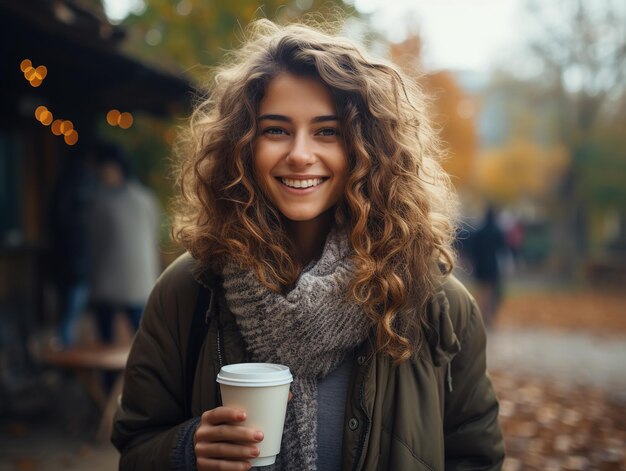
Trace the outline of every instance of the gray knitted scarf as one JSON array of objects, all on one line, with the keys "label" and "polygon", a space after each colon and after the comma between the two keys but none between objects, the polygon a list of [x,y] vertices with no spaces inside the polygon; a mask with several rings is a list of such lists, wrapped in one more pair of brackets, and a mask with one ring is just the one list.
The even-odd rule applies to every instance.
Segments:
[{"label": "gray knitted scarf", "polygon": [[229,266],[224,269],[224,287],[227,306],[234,314],[253,361],[279,363],[289,367],[294,377],[291,387],[293,397],[288,406],[281,451],[272,470],[316,470],[317,381],[323,378],[340,364],[346,355],[366,339],[371,325],[361,308],[347,299],[347,287],[353,273],[353,267],[349,258],[350,248],[347,238],[331,231],[319,260],[304,270],[294,288],[286,295],[276,294],[262,285],[254,273]]}]

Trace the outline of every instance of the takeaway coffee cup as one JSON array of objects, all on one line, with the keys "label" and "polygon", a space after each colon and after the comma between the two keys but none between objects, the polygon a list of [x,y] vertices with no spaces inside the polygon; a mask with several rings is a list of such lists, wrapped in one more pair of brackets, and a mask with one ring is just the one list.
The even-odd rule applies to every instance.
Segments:
[{"label": "takeaway coffee cup", "polygon": [[261,430],[264,434],[264,439],[259,444],[260,454],[256,459],[250,460],[252,466],[265,466],[273,464],[280,450],[290,384],[293,379],[288,367],[283,365],[267,363],[240,363],[223,366],[217,377],[224,406],[238,408],[246,412],[247,418],[241,425]]}]

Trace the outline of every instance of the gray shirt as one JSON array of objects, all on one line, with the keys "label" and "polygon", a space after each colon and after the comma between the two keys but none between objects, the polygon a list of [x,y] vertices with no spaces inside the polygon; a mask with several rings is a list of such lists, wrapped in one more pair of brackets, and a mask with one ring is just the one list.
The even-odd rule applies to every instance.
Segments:
[{"label": "gray shirt", "polygon": [[155,196],[137,182],[130,181],[119,187],[112,188],[100,187],[94,196],[93,205],[88,215],[88,229],[92,268],[90,278],[92,300],[102,302],[144,305],[160,271],[158,240],[158,232],[160,221],[160,211]]},{"label": "gray shirt", "polygon": [[353,359],[353,355],[348,355],[337,368],[318,383],[317,396],[318,409],[317,414],[317,469],[327,471],[341,471],[341,460],[343,428],[346,401]]}]

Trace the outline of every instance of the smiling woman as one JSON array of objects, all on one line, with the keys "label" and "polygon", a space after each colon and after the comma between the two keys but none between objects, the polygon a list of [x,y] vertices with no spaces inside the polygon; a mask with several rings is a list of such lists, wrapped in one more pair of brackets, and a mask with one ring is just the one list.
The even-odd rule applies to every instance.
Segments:
[{"label": "smiling woman", "polygon": [[329,210],[336,205],[344,194],[348,173],[348,161],[346,149],[339,129],[340,125],[331,93],[321,82],[309,77],[301,77],[285,72],[271,81],[259,106],[258,129],[254,149],[254,167],[255,179],[268,198],[286,219],[296,242],[297,257],[304,263],[318,255],[322,247],[320,243],[329,231],[335,215]]},{"label": "smiling woman", "polygon": [[212,87],[191,118],[188,137],[179,147],[181,193],[174,236],[190,252],[180,257],[157,282],[130,355],[113,440],[121,452],[120,469],[245,470],[259,454],[264,432],[246,421],[246,410],[223,406],[214,380],[223,364],[250,362],[286,364],[293,374],[292,397],[287,409],[281,449],[272,470],[402,469],[421,470],[500,470],[503,458],[502,436],[497,422],[498,406],[485,366],[485,331],[475,301],[452,275],[455,202],[448,178],[438,164],[441,153],[426,113],[426,101],[418,88],[391,65],[372,58],[350,41],[301,25],[281,27],[262,19],[251,26],[248,40],[216,74]]}]

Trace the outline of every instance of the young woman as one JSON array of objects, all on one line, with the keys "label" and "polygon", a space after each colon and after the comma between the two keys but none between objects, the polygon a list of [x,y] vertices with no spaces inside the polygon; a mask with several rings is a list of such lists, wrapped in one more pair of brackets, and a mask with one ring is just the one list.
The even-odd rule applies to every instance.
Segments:
[{"label": "young woman", "polygon": [[222,365],[246,361],[287,364],[294,374],[281,451],[274,469],[297,470],[500,470],[504,455],[502,437],[497,419],[498,406],[485,366],[485,330],[475,301],[451,275],[454,201],[447,178],[437,163],[441,151],[426,117],[425,101],[417,88],[390,65],[370,59],[353,43],[303,26],[279,27],[263,19],[252,26],[250,39],[216,75],[210,93],[193,116],[180,174],[182,192],[175,235],[188,251],[164,272],[152,293],[128,360],[123,394],[114,425],[113,441],[121,452],[120,469],[246,470],[257,453],[262,431],[241,426],[245,412],[221,406],[216,376]]}]

